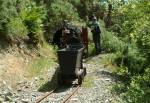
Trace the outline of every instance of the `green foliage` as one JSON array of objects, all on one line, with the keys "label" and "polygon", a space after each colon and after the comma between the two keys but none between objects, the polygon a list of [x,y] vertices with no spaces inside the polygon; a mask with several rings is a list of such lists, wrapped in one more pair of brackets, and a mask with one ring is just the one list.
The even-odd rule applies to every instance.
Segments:
[{"label": "green foliage", "polygon": [[42,34],[43,30],[43,26],[42,24],[45,17],[46,12],[43,6],[37,6],[34,1],[24,0],[25,1],[19,0],[1,0],[0,7],[0,35],[2,38],[14,41],[19,41],[26,38],[26,40],[28,35],[30,39],[33,43],[37,44],[43,40]]},{"label": "green foliage", "polygon": [[[148,1],[134,1],[134,0],[128,4],[121,6],[117,9],[119,10],[115,12],[113,19],[114,17],[114,23],[119,26],[119,30],[115,30],[115,32],[119,33],[116,35],[119,36],[125,43],[126,41],[126,46],[123,52],[118,55],[116,59],[116,63],[121,67],[120,70],[119,74],[125,76],[125,75],[129,76],[129,81],[128,85],[123,84],[127,89],[125,92],[125,97],[128,103],[149,103],[150,101],[149,97],[150,93],[149,91],[150,85],[150,73],[149,75],[150,69],[149,70],[150,62],[149,64],[150,56],[150,30],[150,14],[149,16],[150,8],[150,2]],[[115,28],[112,28],[113,32]]]},{"label": "green foliage", "polygon": [[10,38],[14,40],[15,39],[22,39],[27,38],[28,31],[26,27],[20,18],[11,18],[9,23],[8,24],[9,32],[8,30],[9,33],[8,34]]},{"label": "green foliage", "polygon": [[[139,75],[131,77],[131,78],[130,82],[129,80],[126,80],[126,82],[119,82],[115,85],[113,87],[113,91],[117,92],[118,93],[122,93],[123,96],[127,103],[149,103],[150,101],[149,97],[150,93],[150,68],[147,68],[143,74],[144,75]],[[127,71],[123,72],[125,73],[129,72]]]},{"label": "green foliage", "polygon": [[102,45],[104,50],[110,52],[115,52],[122,51],[124,48],[124,44],[125,46],[124,42],[120,41],[122,40],[118,40],[120,39],[113,34],[113,33],[106,31],[103,33],[102,34]]},{"label": "green foliage", "polygon": [[141,76],[141,75],[136,76],[132,77],[132,80],[128,89],[127,93],[125,94],[126,100],[127,98],[128,103],[134,103],[132,102],[137,103],[149,103],[150,101],[149,97],[150,93],[150,68],[147,68],[145,71],[144,75]]},{"label": "green foliage", "polygon": [[113,85],[112,91],[118,93],[122,93],[126,91],[127,89],[125,85],[123,84],[125,83],[120,82],[122,83],[118,82],[117,84]]},{"label": "green foliage", "polygon": [[87,10],[87,9],[85,1],[81,3],[81,0],[70,0],[69,2],[73,5],[75,5],[73,6],[77,8],[77,11],[79,15],[82,19],[85,19],[86,16],[88,11]]},{"label": "green foliage", "polygon": [[94,43],[89,43],[88,48],[88,55],[91,56],[95,55],[96,52],[95,48]]},{"label": "green foliage", "polygon": [[36,6],[36,5],[33,1],[33,4],[27,6],[25,9],[21,11],[20,15],[22,19],[25,24],[25,25],[27,28],[29,32],[29,33],[28,35],[32,42],[36,44],[41,42],[42,41],[43,41],[42,31],[44,30],[42,30],[43,26],[43,21],[45,18],[46,12],[43,6]]},{"label": "green foliage", "polygon": [[44,70],[51,69],[49,68],[54,66],[54,62],[56,59],[56,55],[55,57],[54,51],[50,45],[46,43],[44,43],[42,47],[39,47],[37,51],[35,51],[37,55],[38,52],[39,56],[37,58],[37,56],[32,58],[32,60],[30,64],[28,66],[27,64],[27,69],[29,73],[29,77],[31,77],[41,74],[41,72],[46,71]]},{"label": "green foliage", "polygon": [[29,32],[36,33],[38,29],[40,29],[43,25],[42,26],[42,21],[45,17],[45,11],[43,7],[41,6],[37,7],[35,3],[31,4],[33,5],[30,5],[20,13],[20,15],[23,20],[29,31]]},{"label": "green foliage", "polygon": [[15,5],[15,0],[0,0],[0,35],[2,38],[6,38],[8,35],[7,36],[8,32],[9,27],[8,29],[8,22],[11,20],[9,19],[17,15],[17,13],[16,9],[14,5]]},{"label": "green foliage", "polygon": [[100,28],[102,32],[101,34],[102,46],[103,50],[105,50],[107,52],[122,52],[124,50],[125,44],[125,43],[116,36],[115,33],[107,31],[106,30],[104,26],[104,23],[100,21]]},{"label": "green foliage", "polygon": [[140,51],[137,51],[137,48],[133,48],[135,47],[130,45],[127,49],[126,47],[127,51],[124,50],[121,54],[118,55],[117,53],[118,57],[117,59],[116,57],[116,61],[115,61],[118,65],[127,67],[128,71],[128,73],[132,76],[136,74],[142,73],[145,66],[145,62],[146,60],[143,56],[143,55],[138,52]]},{"label": "green foliage", "polygon": [[79,19],[78,14],[76,8],[74,8],[74,6],[70,3],[66,1],[63,1],[58,0],[54,1],[51,5],[51,9],[50,7],[51,11],[51,14],[50,23],[52,23],[51,26],[56,26],[53,24],[56,24],[61,21],[65,19],[67,20],[71,20],[69,21],[74,20],[78,20]]},{"label": "green foliage", "polygon": [[135,2],[130,4],[122,6],[123,7],[119,9],[121,14],[119,14],[123,16],[124,17],[119,17],[120,21],[116,21],[116,22],[121,28],[121,32],[120,36],[124,38],[121,39],[124,40],[124,41],[129,43],[127,44],[128,48],[128,51],[125,56],[124,61],[124,65],[128,67],[128,69],[132,70],[134,71],[130,74],[133,74],[133,72],[138,73],[140,73],[139,70],[140,69],[144,71],[144,67],[148,66],[150,64],[145,61],[148,61],[149,59],[150,38],[149,40],[150,32],[150,28],[149,23],[150,25],[149,18],[150,20],[148,12],[150,11],[149,7],[150,5],[150,3],[148,2]]},{"label": "green foliage", "polygon": [[38,58],[37,58],[32,62],[31,63],[28,67],[28,71],[29,71],[31,77],[32,77],[41,73],[41,71],[46,70],[44,69],[49,69],[49,67],[53,65],[52,63],[54,62],[49,58],[44,57],[40,57]]},{"label": "green foliage", "polygon": [[149,17],[149,13],[148,12],[150,11],[149,6],[150,6],[148,0],[147,2],[143,1],[139,2],[136,1],[136,2],[131,3],[127,5],[124,5],[119,8],[118,9],[114,15],[112,16],[114,16],[113,19],[115,23],[119,24],[122,29],[120,30],[122,30],[120,36],[125,37],[130,37],[131,34],[132,36],[132,34],[136,29],[138,25],[137,24],[144,22],[146,19],[147,21]]},{"label": "green foliage", "polygon": [[46,21],[45,19],[44,23],[46,30],[45,36],[47,40],[48,39],[49,40],[52,36],[52,35],[56,30],[62,26],[61,24],[63,20],[73,21],[77,21],[80,20],[79,15],[78,17],[78,13],[76,9],[72,4],[65,0],[64,1],[60,0],[54,0],[53,2],[52,0],[49,6],[47,6],[47,12]]}]

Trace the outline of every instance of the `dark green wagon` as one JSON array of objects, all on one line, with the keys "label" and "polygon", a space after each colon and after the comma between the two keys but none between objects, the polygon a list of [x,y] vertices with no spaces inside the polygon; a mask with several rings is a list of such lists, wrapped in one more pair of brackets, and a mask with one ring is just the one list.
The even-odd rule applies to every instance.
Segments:
[{"label": "dark green wagon", "polygon": [[83,68],[83,62],[82,64],[83,57],[83,53],[84,47],[81,45],[71,45],[67,48],[65,48],[57,51],[58,55],[59,68],[58,75],[58,82],[59,84],[63,84],[65,81],[69,80],[78,79],[78,84],[81,85],[85,75],[86,75],[86,68]]}]

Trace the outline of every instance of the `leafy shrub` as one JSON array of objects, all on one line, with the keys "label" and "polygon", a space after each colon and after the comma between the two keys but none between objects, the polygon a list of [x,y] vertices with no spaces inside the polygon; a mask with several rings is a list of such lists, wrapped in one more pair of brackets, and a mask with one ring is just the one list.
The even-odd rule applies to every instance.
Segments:
[{"label": "leafy shrub", "polygon": [[123,75],[128,75],[129,77],[128,81],[129,81],[128,85],[126,85],[124,84],[127,89],[125,92],[125,97],[128,103],[149,103],[150,101],[149,97],[150,93],[149,91],[150,85],[150,71],[149,66],[150,66],[149,62],[150,58],[150,51],[149,53],[150,47],[150,25],[149,19],[150,3],[147,1],[133,1],[133,2],[126,5],[124,5],[118,10],[119,12],[118,14],[122,16],[117,16],[118,19],[119,20],[114,22],[118,25],[119,25],[120,29],[120,34],[117,36],[121,37],[121,39],[127,42],[128,42],[127,46],[127,49],[123,49],[125,50],[117,56],[119,57],[116,59],[116,63],[123,68],[120,68],[120,74]]},{"label": "leafy shrub", "polygon": [[124,42],[120,40],[118,40],[120,39],[113,34],[113,33],[105,31],[107,32],[103,33],[102,34],[102,43],[103,49],[104,49],[109,52],[115,52],[122,51],[124,47]]},{"label": "leafy shrub", "polygon": [[74,20],[74,21],[79,19],[77,11],[75,7],[70,3],[66,1],[63,1],[58,0],[54,1],[51,5],[50,10],[51,11],[50,14],[51,15],[50,22],[49,22],[51,27],[54,28],[54,26],[57,26],[55,25],[61,22],[65,19],[70,21]]},{"label": "leafy shrub", "polygon": [[9,37],[13,39],[13,40],[18,39],[23,39],[27,37],[28,31],[26,27],[20,18],[11,18],[9,24],[8,22],[9,34],[8,32]]},{"label": "leafy shrub", "polygon": [[124,66],[128,68],[128,72],[131,76],[137,74],[141,73],[143,72],[146,59],[142,56],[144,55],[141,55],[137,48],[135,48],[132,44],[132,46],[130,45],[127,49],[126,47],[127,51],[124,50],[120,55],[119,53],[120,57],[119,55],[117,59],[116,57],[116,63],[120,66]]},{"label": "leafy shrub", "polygon": [[[150,64],[146,61],[148,61],[150,56],[149,55],[150,41],[149,37],[150,32],[149,25],[149,14],[147,13],[150,9],[149,8],[149,3],[143,1],[141,2],[138,1],[138,2],[129,3],[128,5],[124,5],[118,10],[120,15],[123,15],[118,18],[120,20],[116,21],[116,22],[121,31],[120,30],[121,39],[125,41],[126,42],[128,42],[127,47],[128,45],[128,50],[126,54],[126,55],[123,54],[122,56],[125,56],[124,58],[124,65],[128,68],[130,73],[133,74],[138,74],[144,71],[144,68]],[[119,58],[121,59],[122,58],[124,57]],[[117,60],[118,62],[119,60],[119,59]]]},{"label": "leafy shrub", "polygon": [[[138,21],[135,25],[136,28],[132,34],[132,37],[134,41],[136,41],[138,47],[140,51],[147,59],[148,62],[150,60],[150,22],[149,21],[150,17],[144,16],[146,17],[144,17],[139,21],[141,22]],[[150,63],[146,63],[148,64]]]},{"label": "leafy shrub", "polygon": [[143,75],[140,75],[132,77],[130,85],[126,94],[125,95],[126,98],[129,103],[149,103],[150,101],[149,97],[150,93],[150,68],[147,68],[144,73]]},{"label": "leafy shrub", "polygon": [[8,28],[9,30],[8,25],[8,24],[11,18],[12,18],[17,15],[17,13],[16,9],[14,5],[15,5],[15,0],[1,0],[0,3],[0,34],[1,38],[9,39],[9,36],[7,35],[8,33]]},{"label": "leafy shrub", "polygon": [[42,34],[43,30],[42,31],[43,27],[43,26],[42,22],[43,24],[43,19],[45,19],[46,12],[45,11],[44,7],[42,6],[35,6],[37,5],[33,2],[32,4],[27,6],[20,14],[21,17],[29,32],[29,33],[28,35],[32,43],[37,44],[43,41],[43,32]]},{"label": "leafy shrub", "polygon": [[30,0],[1,0],[0,3],[0,34],[1,38],[4,38],[10,40],[10,39],[14,41],[23,39],[27,37],[27,35],[28,35],[31,41],[36,44],[42,41],[43,40],[42,31],[43,33],[42,27],[43,29],[43,19],[45,19],[45,16],[46,12],[44,8],[44,6],[37,6],[33,0],[29,1]]},{"label": "leafy shrub", "polygon": [[79,15],[82,19],[86,19],[86,17],[88,13],[87,1],[82,1],[82,2],[81,4],[81,0],[70,0],[69,2],[73,5],[75,5],[73,6],[77,8],[77,11]]}]

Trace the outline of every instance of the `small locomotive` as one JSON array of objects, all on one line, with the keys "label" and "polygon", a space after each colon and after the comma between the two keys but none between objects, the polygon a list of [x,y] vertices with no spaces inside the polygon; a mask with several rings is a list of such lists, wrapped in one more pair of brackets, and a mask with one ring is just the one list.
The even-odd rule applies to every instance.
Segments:
[{"label": "small locomotive", "polygon": [[58,41],[61,41],[62,39],[62,43],[59,43],[60,48],[59,49],[57,52],[58,58],[59,68],[57,78],[58,76],[58,84],[60,84],[60,85],[65,83],[66,81],[71,80],[78,79],[78,84],[81,85],[85,75],[86,75],[86,68],[83,67],[83,54],[85,49],[85,45],[83,44],[82,39],[79,33],[78,33],[73,29],[68,28],[64,27],[61,32],[62,33],[61,38],[63,38]]}]

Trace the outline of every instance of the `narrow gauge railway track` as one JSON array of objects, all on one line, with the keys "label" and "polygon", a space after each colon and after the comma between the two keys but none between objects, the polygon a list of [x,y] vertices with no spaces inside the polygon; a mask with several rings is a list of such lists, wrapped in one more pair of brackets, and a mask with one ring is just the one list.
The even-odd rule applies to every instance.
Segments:
[{"label": "narrow gauge railway track", "polygon": [[49,96],[53,93],[54,93],[54,91],[58,90],[56,89],[53,90],[49,92],[44,94],[44,96],[43,96],[38,99],[37,99],[35,103],[39,103]]},{"label": "narrow gauge railway track", "polygon": [[[50,96],[56,91],[60,88],[57,88],[47,93],[45,93],[45,95],[36,100],[36,102],[34,103],[40,103],[41,102]],[[65,103],[77,92],[80,87],[80,85],[79,85],[74,89],[72,90],[74,91],[69,94],[67,94],[66,98],[60,103]],[[71,89],[73,87],[72,85]]]},{"label": "narrow gauge railway track", "polygon": [[[55,88],[55,89],[49,92],[44,94],[44,96],[43,96],[38,99],[37,99],[35,103],[39,103],[46,99],[47,98],[51,95],[60,88]],[[77,91],[80,87],[80,85],[79,85],[73,90],[74,91],[70,93],[64,100],[65,101],[60,102],[62,103],[66,103]],[[90,60],[91,60],[92,57],[89,57],[83,60],[84,64],[85,63]],[[72,85],[71,89],[73,87]]]}]

